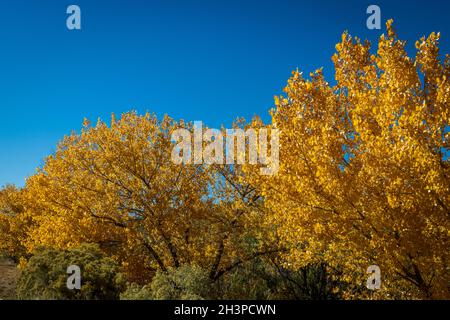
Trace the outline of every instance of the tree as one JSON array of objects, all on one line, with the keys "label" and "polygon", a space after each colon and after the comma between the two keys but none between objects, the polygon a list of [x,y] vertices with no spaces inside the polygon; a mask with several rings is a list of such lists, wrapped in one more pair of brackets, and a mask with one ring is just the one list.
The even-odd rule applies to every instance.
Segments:
[{"label": "tree", "polygon": [[[172,146],[171,131],[184,123],[177,124],[166,116],[161,122],[149,114],[141,117],[134,113],[128,113],[118,120],[113,117],[110,128],[100,120],[94,128],[87,120],[80,135],[73,134],[63,140],[55,154],[48,157],[42,170],[28,180],[27,186],[29,210],[33,211],[32,216],[38,227],[32,230],[29,245],[30,251],[36,244],[64,248],[84,242],[100,243],[103,248],[110,249],[124,264],[125,269],[130,268],[137,276],[157,269],[166,270],[168,266],[179,266],[181,262],[189,258],[187,254],[189,248],[194,241],[191,236],[196,222],[206,215],[207,207],[201,198],[207,195],[208,175],[200,166],[174,166],[170,158]],[[132,270],[138,265],[138,270]]]},{"label": "tree", "polygon": [[113,117],[110,127],[100,120],[95,127],[86,121],[81,134],[73,134],[62,140],[55,154],[48,157],[43,167],[27,181],[26,190],[27,206],[26,210],[33,219],[34,226],[31,230],[27,245],[29,252],[41,245],[59,248],[70,248],[85,242],[98,244],[120,262],[132,282],[147,283],[157,270],[165,272],[171,267],[177,268],[184,264],[196,264],[209,271],[210,278],[215,280],[244,261],[265,253],[253,243],[251,247],[254,251],[244,251],[255,238],[254,225],[250,222],[258,218],[255,214],[257,208],[250,199],[257,200],[254,189],[242,182],[237,169],[224,168],[224,166],[175,164],[171,158],[174,142],[170,139],[173,131],[180,128],[192,129],[192,125],[183,121],[177,122],[166,116],[161,120],[150,114],[140,116],[135,113],[127,113],[117,120]]},{"label": "tree", "polygon": [[30,226],[30,219],[25,216],[23,193],[23,190],[18,189],[14,186],[8,185],[0,190],[0,254],[4,254],[11,258],[17,262],[22,257],[26,256],[26,249],[23,244],[27,237],[27,233]]},{"label": "tree", "polygon": [[415,59],[408,57],[404,42],[399,40],[389,20],[387,24],[387,35],[380,36],[377,54],[370,54],[370,43],[361,41],[344,33],[333,58],[337,83],[334,87],[326,81],[321,69],[311,74],[311,80],[307,80],[296,70],[284,90],[286,95],[275,98],[276,108],[272,113],[272,126],[280,130],[280,169],[276,176],[262,176],[252,167],[246,166],[247,179],[262,193],[269,213],[266,223],[277,227],[277,237],[291,249],[285,256],[285,267],[297,268],[316,261],[325,261],[331,266],[341,266],[345,271],[346,279],[365,285],[365,271],[369,265],[376,264],[381,267],[383,296],[388,297],[400,287],[406,288],[403,297],[450,298],[448,260],[449,256],[450,204],[449,122],[450,112],[450,62],[449,55],[442,63],[439,53],[439,34],[434,33],[416,43],[418,51]]}]

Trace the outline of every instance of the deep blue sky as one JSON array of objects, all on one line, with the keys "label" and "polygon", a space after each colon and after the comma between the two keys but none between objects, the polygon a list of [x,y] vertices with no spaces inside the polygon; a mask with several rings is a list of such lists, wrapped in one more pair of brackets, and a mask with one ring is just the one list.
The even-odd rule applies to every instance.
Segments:
[{"label": "deep blue sky", "polygon": [[[33,173],[36,167],[42,164],[44,157],[53,152],[58,141],[73,130],[79,130],[84,116],[95,121],[99,117],[108,121],[111,111],[117,114],[134,109],[142,113],[148,110],[160,115],[167,113],[176,119],[201,120],[211,126],[228,125],[238,116],[249,118],[257,114],[268,120],[267,112],[273,105],[273,96],[280,93],[293,69],[298,68],[307,73],[322,66],[332,82],[332,67],[330,58],[342,32],[347,29],[353,35],[375,41],[382,32],[366,29],[366,7],[372,3],[381,6],[383,22],[392,17],[400,37],[408,41],[411,54],[415,40],[434,31],[442,31],[442,53],[450,53],[450,2],[445,0],[409,1],[263,1],[244,1],[102,0],[8,0],[0,0],[0,108],[2,120],[0,127],[0,185],[7,183],[24,184],[25,178]],[[80,5],[82,13],[82,31],[69,31],[66,27],[66,7],[71,4]]]}]

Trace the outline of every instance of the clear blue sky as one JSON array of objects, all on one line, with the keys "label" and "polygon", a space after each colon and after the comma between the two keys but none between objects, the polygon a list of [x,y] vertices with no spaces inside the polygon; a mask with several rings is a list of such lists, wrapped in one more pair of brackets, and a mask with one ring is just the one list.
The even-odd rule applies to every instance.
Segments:
[{"label": "clear blue sky", "polygon": [[[34,173],[36,167],[42,165],[44,157],[53,152],[58,141],[73,130],[79,130],[83,117],[108,119],[112,111],[117,114],[134,109],[141,113],[149,110],[161,116],[166,113],[177,119],[202,120],[211,126],[228,125],[238,116],[249,118],[257,113],[267,119],[267,110],[273,106],[273,96],[280,93],[293,69],[297,68],[308,73],[323,65],[327,77],[332,80],[331,56],[342,32],[347,29],[354,35],[376,41],[381,31],[366,29],[366,7],[372,3],[381,6],[383,24],[388,18],[393,18],[400,37],[408,41],[411,54],[415,40],[433,31],[442,31],[442,53],[450,53],[450,2],[442,0],[412,1],[281,1],[211,0],[207,1],[139,0],[8,0],[0,0],[0,109],[2,122],[0,126],[0,185],[11,183],[23,185],[26,177]],[[66,27],[66,7],[71,4],[79,5],[82,12],[82,31],[69,31]]]}]

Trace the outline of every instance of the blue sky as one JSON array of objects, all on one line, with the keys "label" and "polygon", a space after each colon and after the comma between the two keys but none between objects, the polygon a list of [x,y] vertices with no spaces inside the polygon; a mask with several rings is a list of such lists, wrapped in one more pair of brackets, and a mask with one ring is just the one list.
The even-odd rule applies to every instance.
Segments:
[{"label": "blue sky", "polygon": [[[366,25],[366,7],[371,4],[380,5],[383,23],[389,18],[394,18],[396,28],[401,38],[407,40],[412,54],[415,40],[434,31],[442,31],[442,53],[450,53],[450,2],[445,0],[411,1],[273,1],[215,0],[205,1],[141,0],[27,0],[1,0],[0,6],[0,109],[3,121],[0,127],[0,185],[7,183],[24,184],[25,178],[33,173],[47,155],[53,152],[58,141],[73,130],[79,130],[84,116],[94,121],[99,117],[107,121],[112,111],[117,114],[134,109],[141,113],[151,110],[160,116],[166,113],[177,119],[201,120],[211,126],[228,125],[238,116],[249,118],[257,114],[268,120],[267,112],[273,105],[273,95],[280,94],[292,70],[298,68],[307,73],[323,66],[326,76],[332,81],[332,66],[330,58],[342,32],[347,29],[352,34],[375,42],[383,30],[367,30]],[[66,8],[71,4],[79,4],[82,14],[82,31],[69,31],[66,27]]]}]

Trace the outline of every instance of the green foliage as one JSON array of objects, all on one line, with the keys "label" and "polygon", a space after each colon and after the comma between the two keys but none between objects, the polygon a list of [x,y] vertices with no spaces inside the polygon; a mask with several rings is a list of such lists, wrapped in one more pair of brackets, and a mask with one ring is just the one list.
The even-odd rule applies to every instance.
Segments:
[{"label": "green foliage", "polygon": [[284,269],[272,260],[257,259],[243,265],[213,282],[207,277],[207,272],[198,266],[184,265],[177,269],[173,268],[166,272],[157,272],[150,284],[143,287],[132,283],[120,297],[123,300],[176,300],[180,299],[193,300],[205,299],[258,300],[284,299],[319,300],[337,299],[341,298],[340,294],[344,288],[344,284],[333,279],[337,278],[332,274],[325,264],[310,265],[295,271]]},{"label": "green foliage", "polygon": [[124,292],[120,294],[120,299],[123,300],[153,300],[152,294],[150,286],[146,285],[142,287],[135,283],[131,283]]},{"label": "green foliage", "polygon": [[123,300],[195,300],[212,299],[212,286],[207,271],[198,266],[185,264],[178,268],[169,268],[167,272],[158,271],[149,285],[142,287],[136,284],[132,284],[119,296]]},{"label": "green foliage", "polygon": [[[41,248],[37,249],[22,271],[17,288],[17,296],[21,299],[56,299],[60,300],[71,299],[80,300],[117,299],[124,286],[124,281],[122,276],[119,272],[119,266],[110,258],[105,256],[100,250],[97,245],[89,244],[83,244],[80,247],[63,251],[50,248]],[[71,290],[67,288],[67,280],[70,275],[66,273],[67,269],[71,265],[76,265],[80,267],[81,271],[81,290]]]},{"label": "green foliage", "polygon": [[343,283],[336,281],[325,264],[312,264],[295,271],[286,269],[277,264],[276,260],[264,259],[257,259],[237,269],[227,275],[216,284],[216,291],[221,293],[221,299],[244,299],[252,300],[289,299],[312,300],[322,300],[335,299],[339,298],[339,292],[342,291]]},{"label": "green foliage", "polygon": [[207,271],[195,265],[184,265],[178,268],[172,268],[165,272],[158,271],[152,281],[150,285],[154,300],[176,300],[180,299],[191,300],[207,299],[210,298],[211,292],[210,280],[209,280]]},{"label": "green foliage", "polygon": [[335,280],[335,277],[331,273],[327,265],[323,263],[311,264],[299,269],[300,270],[292,271],[275,266],[277,273],[276,278],[279,283],[279,287],[276,298],[281,299],[319,300],[339,299],[343,289],[346,285],[345,283]]}]

